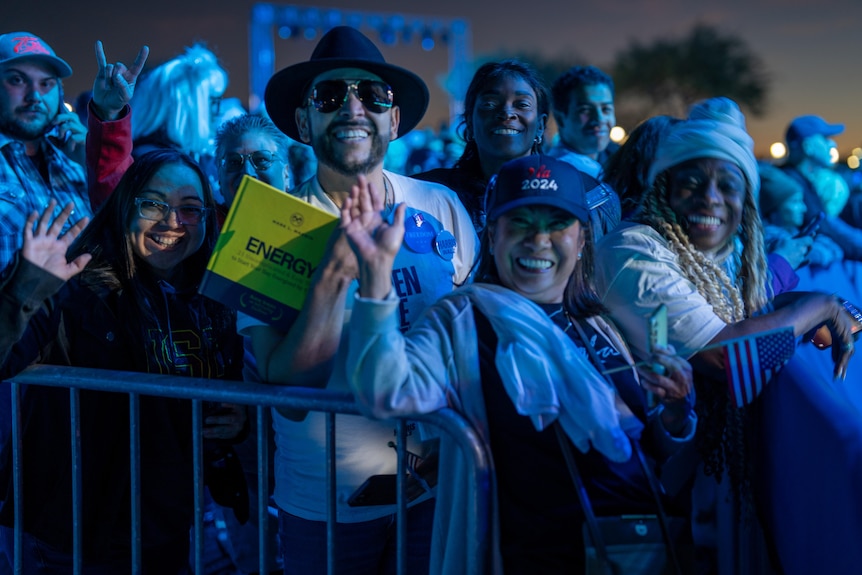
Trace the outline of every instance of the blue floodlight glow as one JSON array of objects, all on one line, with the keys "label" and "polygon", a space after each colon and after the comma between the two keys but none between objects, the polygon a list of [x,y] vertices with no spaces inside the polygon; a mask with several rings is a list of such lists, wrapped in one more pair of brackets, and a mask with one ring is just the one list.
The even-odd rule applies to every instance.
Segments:
[{"label": "blue floodlight glow", "polygon": [[324,19],[328,27],[331,28],[340,25],[342,21],[342,14],[340,10],[329,10],[326,14]]},{"label": "blue floodlight glow", "polygon": [[363,18],[362,14],[354,12],[347,15],[346,20],[346,24],[354,28],[360,28],[362,24]]},{"label": "blue floodlight glow", "polygon": [[397,39],[395,32],[391,26],[387,25],[380,29],[380,38],[382,43],[386,45],[394,45]]},{"label": "blue floodlight glow", "polygon": [[421,44],[422,49],[426,51],[431,51],[435,46],[435,42],[433,37],[433,33],[429,30],[427,28],[422,37]]},{"label": "blue floodlight glow", "polygon": [[273,21],[274,17],[274,9],[272,5],[266,4],[256,4],[252,10],[253,20],[256,22],[260,22],[269,23]]}]

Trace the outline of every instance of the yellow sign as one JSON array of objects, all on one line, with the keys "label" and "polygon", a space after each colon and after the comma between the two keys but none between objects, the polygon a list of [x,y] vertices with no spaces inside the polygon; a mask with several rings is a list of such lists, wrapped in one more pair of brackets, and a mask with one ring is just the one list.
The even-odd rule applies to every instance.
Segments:
[{"label": "yellow sign", "polygon": [[290,310],[301,310],[313,274],[322,258],[329,238],[338,225],[338,218],[304,201],[246,175],[243,179],[228,214],[199,289],[200,293],[274,326],[285,328],[294,314]]}]

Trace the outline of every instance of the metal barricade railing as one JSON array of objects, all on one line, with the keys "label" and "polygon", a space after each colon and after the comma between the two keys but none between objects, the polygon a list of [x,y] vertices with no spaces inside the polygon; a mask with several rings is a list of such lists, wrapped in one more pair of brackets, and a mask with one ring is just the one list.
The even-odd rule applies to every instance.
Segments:
[{"label": "metal barricade railing", "polygon": [[[132,538],[131,574],[141,573],[140,496],[140,454],[139,395],[192,399],[193,466],[195,509],[194,534],[194,573],[203,574],[203,478],[202,401],[212,401],[256,406],[258,467],[258,513],[260,571],[266,572],[267,559],[274,550],[269,549],[264,531],[267,526],[269,457],[267,438],[270,407],[326,412],[327,504],[327,548],[328,574],[334,574],[336,504],[335,499],[335,414],[361,415],[351,394],[323,390],[252,383],[58,366],[35,365],[7,380],[11,384],[14,505],[15,509],[14,536],[15,574],[22,574],[23,493],[26,488],[22,481],[23,461],[21,398],[21,385],[39,385],[70,388],[70,401],[73,507],[73,573],[80,574],[82,566],[81,475],[79,396],[81,389],[129,394],[130,420],[130,454]],[[483,574],[489,541],[489,463],[485,447],[465,419],[449,408],[434,413],[409,417],[410,421],[421,421],[435,426],[451,436],[464,454],[470,476],[472,510],[465,528],[467,549],[471,550],[464,574]],[[397,566],[399,575],[406,574],[406,476],[405,419],[399,419],[397,427],[397,455],[398,461],[397,488]]]}]

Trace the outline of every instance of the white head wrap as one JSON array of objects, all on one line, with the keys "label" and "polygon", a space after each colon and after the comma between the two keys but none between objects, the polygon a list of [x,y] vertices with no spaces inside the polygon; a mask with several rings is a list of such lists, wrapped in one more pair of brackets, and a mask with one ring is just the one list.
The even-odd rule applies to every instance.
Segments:
[{"label": "white head wrap", "polygon": [[651,186],[657,176],[668,169],[686,161],[699,158],[711,158],[725,160],[731,162],[740,168],[747,180],[752,192],[756,196],[759,190],[760,181],[756,159],[754,155],[754,141],[745,130],[745,117],[735,102],[725,97],[717,97],[705,100],[694,105],[690,110],[688,119],[671,127],[668,133],[658,145],[655,158],[649,172],[648,181]]}]

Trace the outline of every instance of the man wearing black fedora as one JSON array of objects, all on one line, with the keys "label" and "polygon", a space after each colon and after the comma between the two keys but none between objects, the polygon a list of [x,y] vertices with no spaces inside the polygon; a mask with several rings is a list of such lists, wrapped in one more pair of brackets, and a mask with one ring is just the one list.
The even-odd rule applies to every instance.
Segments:
[{"label": "man wearing black fedora", "polygon": [[[424,308],[467,278],[478,242],[469,217],[454,192],[437,184],[418,181],[382,169],[389,142],[407,133],[420,122],[430,98],[425,83],[414,73],[386,62],[377,47],[356,29],[340,26],[323,35],[309,60],[284,68],[270,79],[265,92],[266,109],[276,126],[293,139],[311,146],[319,164],[315,175],[290,193],[336,215],[353,186],[366,181],[384,197],[386,215],[402,202],[407,206],[405,239],[394,265],[391,298],[399,302],[401,329],[406,330]],[[348,392],[349,388],[337,352],[356,292],[357,263],[341,231],[330,242],[328,253],[316,271],[304,307],[286,333],[242,315],[237,325],[242,333],[250,336],[262,380],[283,385],[322,387]],[[359,489],[372,476],[395,474],[394,425],[354,416],[337,417],[336,451],[337,481],[336,573],[394,573],[396,543],[394,489]],[[274,413],[277,449],[275,499],[279,509],[280,537],[285,573],[324,573],[326,569],[326,466],[321,440],[326,435],[324,413]],[[420,489],[408,510],[408,573],[427,573],[434,500],[432,491]],[[426,448],[415,429],[407,440],[407,450],[421,457]]]}]

